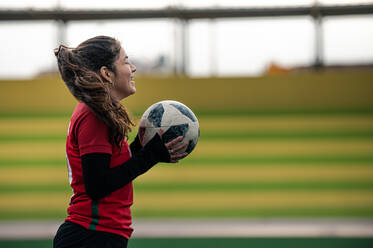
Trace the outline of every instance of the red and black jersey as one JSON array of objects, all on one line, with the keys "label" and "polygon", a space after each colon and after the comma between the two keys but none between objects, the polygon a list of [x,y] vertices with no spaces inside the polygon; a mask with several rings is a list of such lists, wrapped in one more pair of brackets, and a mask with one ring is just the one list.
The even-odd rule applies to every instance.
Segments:
[{"label": "red and black jersey", "polygon": [[129,239],[133,230],[130,226],[132,223],[132,218],[130,208],[133,202],[133,187],[132,182],[97,201],[92,200],[86,193],[83,179],[81,157],[86,154],[95,153],[102,153],[111,154],[110,168],[118,166],[130,159],[131,155],[126,139],[123,141],[123,145],[120,150],[116,145],[109,142],[108,129],[106,125],[94,115],[92,111],[83,103],[79,103],[75,109],[72,115],[69,126],[66,147],[67,160],[70,184],[73,190],[73,195],[69,203],[67,221],[73,222],[79,224],[88,229],[109,232],[117,234]]}]

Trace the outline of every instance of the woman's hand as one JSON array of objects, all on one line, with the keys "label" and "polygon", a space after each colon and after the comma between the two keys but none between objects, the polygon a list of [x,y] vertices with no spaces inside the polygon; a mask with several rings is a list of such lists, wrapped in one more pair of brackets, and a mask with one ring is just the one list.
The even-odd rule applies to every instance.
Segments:
[{"label": "woman's hand", "polygon": [[[188,154],[187,152],[181,153],[179,154],[178,152],[183,149],[188,145],[188,142],[184,142],[181,144],[177,146],[174,146],[178,143],[183,140],[183,136],[180,136],[165,144],[166,147],[169,152],[170,156],[170,162],[172,163],[176,163],[181,159],[187,156]],[[162,138],[162,136],[164,132],[161,128],[158,133]]]}]

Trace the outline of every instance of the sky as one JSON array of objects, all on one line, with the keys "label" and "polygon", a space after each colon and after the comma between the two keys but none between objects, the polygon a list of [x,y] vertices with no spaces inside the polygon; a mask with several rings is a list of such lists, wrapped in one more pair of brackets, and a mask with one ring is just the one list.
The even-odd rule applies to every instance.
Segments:
[{"label": "sky", "polygon": [[[188,56],[187,71],[189,76],[257,76],[262,74],[272,62],[284,67],[305,66],[314,63],[315,53],[315,25],[310,17],[280,18],[248,18],[216,20],[192,20],[188,26]],[[173,64],[178,58],[175,34],[180,31],[177,21],[160,19],[145,20],[91,21],[69,22],[66,27],[65,44],[74,47],[84,40],[97,35],[107,35],[115,37],[120,41],[132,60],[150,64],[160,56],[165,56],[168,63]],[[0,22],[0,78],[24,78],[33,77],[41,71],[55,69],[55,59],[53,55],[53,49],[58,46],[57,35],[57,25],[54,21],[14,22]],[[323,20],[324,60],[326,64],[373,63],[373,15],[329,17]],[[36,0],[1,0],[0,9],[29,8],[76,8],[114,9],[123,8],[162,8],[170,6],[201,8],[212,7],[240,7],[312,5],[316,2],[312,0],[264,0],[260,1],[242,0],[177,0],[143,0],[131,1],[107,0],[103,1],[65,0],[44,1]],[[356,1],[319,0],[319,4],[344,4],[373,3],[373,1],[356,0]]]}]

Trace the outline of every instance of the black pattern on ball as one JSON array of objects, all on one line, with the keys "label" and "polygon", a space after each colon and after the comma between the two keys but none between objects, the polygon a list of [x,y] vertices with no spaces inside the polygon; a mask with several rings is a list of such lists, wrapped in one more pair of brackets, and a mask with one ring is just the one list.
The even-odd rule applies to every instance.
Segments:
[{"label": "black pattern on ball", "polygon": [[185,152],[189,153],[188,154],[192,152],[192,151],[196,145],[193,141],[194,140],[190,140]]},{"label": "black pattern on ball", "polygon": [[170,105],[174,107],[179,110],[182,114],[186,116],[194,122],[196,122],[196,120],[193,115],[187,108],[182,105],[175,104],[171,103]]},{"label": "black pattern on ball", "polygon": [[170,127],[162,136],[164,142],[167,143],[171,141],[179,136],[181,136],[185,137],[185,135],[187,132],[189,128],[189,125],[187,124],[182,124],[180,125],[175,125]]},{"label": "black pattern on ball", "polygon": [[162,105],[162,104],[158,103],[160,104],[156,104],[150,112],[147,118],[153,125],[153,126],[157,127],[161,127],[161,125],[162,117],[164,113],[164,109]]}]

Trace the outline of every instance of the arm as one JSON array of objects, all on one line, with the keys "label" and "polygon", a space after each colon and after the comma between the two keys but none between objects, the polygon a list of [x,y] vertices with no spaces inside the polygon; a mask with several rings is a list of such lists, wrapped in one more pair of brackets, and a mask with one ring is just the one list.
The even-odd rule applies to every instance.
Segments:
[{"label": "arm", "polygon": [[91,153],[82,156],[82,166],[84,183],[88,196],[94,200],[98,200],[104,197],[129,183],[138,176],[146,172],[158,162],[169,162],[171,159],[169,152],[159,135],[155,135],[145,146],[145,147],[136,152],[130,159],[121,165],[110,169],[110,163],[111,155],[103,153]]},{"label": "arm", "polygon": [[137,134],[134,140],[130,145],[131,154],[134,155],[143,148],[142,147],[142,146],[138,135]]}]

